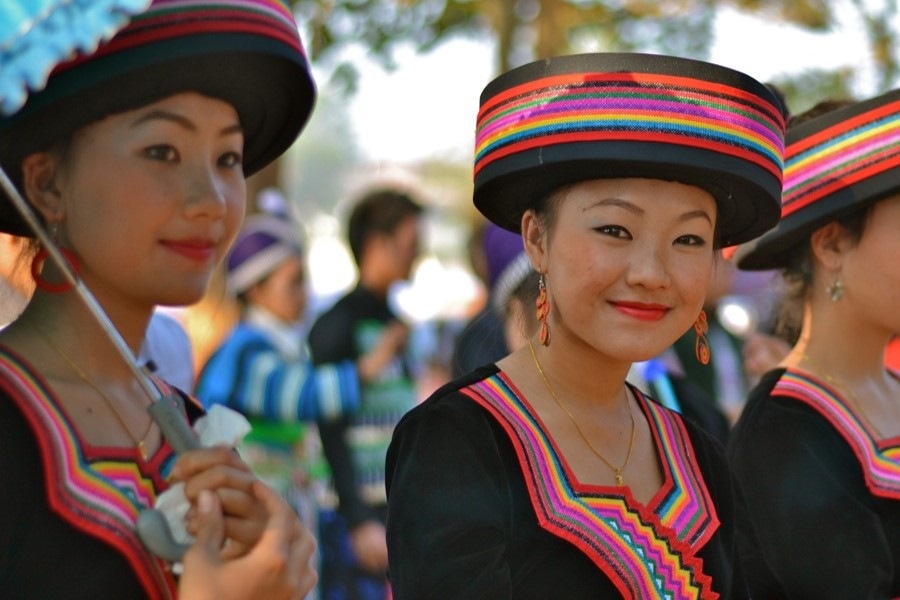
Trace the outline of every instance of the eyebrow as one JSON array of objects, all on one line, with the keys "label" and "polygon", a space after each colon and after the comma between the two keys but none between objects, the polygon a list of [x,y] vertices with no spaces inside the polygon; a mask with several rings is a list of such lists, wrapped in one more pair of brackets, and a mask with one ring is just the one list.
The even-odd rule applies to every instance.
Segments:
[{"label": "eyebrow", "polygon": [[[157,109],[142,115],[132,123],[132,129],[147,122],[155,120],[160,120],[172,122],[188,130],[193,131],[197,130],[195,123],[182,115],[161,109]],[[228,135],[242,133],[243,129],[240,123],[236,123],[225,127],[220,131],[220,135]]]},{"label": "eyebrow", "polygon": [[701,209],[691,211],[687,212],[679,216],[678,221],[683,222],[688,221],[692,219],[698,218],[702,218],[708,221],[711,226],[713,224],[712,220],[709,214],[705,211]]},{"label": "eyebrow", "polygon": [[597,206],[615,206],[639,216],[645,213],[644,209],[632,203],[617,197],[607,197],[599,200],[587,206],[583,209],[583,213]]},{"label": "eyebrow", "polygon": [[[646,210],[626,200],[616,197],[609,197],[597,201],[584,208],[583,212],[597,206],[615,206],[621,208],[638,216],[644,215]],[[701,218],[707,220],[712,226],[712,219],[706,210],[698,209],[689,211],[680,215],[677,219],[680,222],[685,222],[697,218]]]}]

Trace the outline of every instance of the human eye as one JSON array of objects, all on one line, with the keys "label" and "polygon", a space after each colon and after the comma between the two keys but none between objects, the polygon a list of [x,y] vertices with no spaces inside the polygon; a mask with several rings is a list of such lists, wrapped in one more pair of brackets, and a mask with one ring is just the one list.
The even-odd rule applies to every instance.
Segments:
[{"label": "human eye", "polygon": [[149,159],[167,162],[175,162],[178,158],[178,153],[173,146],[165,145],[154,145],[156,146],[151,146],[145,149],[144,153]]},{"label": "human eye", "polygon": [[624,227],[616,225],[602,225],[594,228],[596,232],[616,238],[627,239],[631,239],[632,237],[629,231]]},{"label": "human eye", "polygon": [[674,242],[679,245],[692,246],[696,246],[701,247],[706,245],[706,240],[702,237],[698,235],[683,235],[678,237]]},{"label": "human eye", "polygon": [[242,155],[238,152],[232,152],[227,152],[222,155],[219,160],[219,164],[224,167],[231,167],[242,166]]}]

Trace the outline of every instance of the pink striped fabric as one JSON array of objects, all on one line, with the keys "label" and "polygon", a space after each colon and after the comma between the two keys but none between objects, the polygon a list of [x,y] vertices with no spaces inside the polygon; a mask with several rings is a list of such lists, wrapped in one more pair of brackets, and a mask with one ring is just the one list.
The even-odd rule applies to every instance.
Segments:
[{"label": "pink striped fabric", "polygon": [[653,430],[666,482],[647,508],[633,500],[628,489],[579,485],[534,411],[502,373],[476,383],[462,391],[489,411],[506,430],[516,450],[539,522],[544,529],[576,546],[606,574],[627,599],[670,598],[674,599],[717,598],[718,594],[711,590],[709,576],[703,573],[701,560],[696,554],[719,527],[718,517],[696,463],[694,452],[683,424],[677,416],[644,399],[637,390],[633,390]]},{"label": "pink striped fabric", "polygon": [[860,415],[852,408],[839,391],[806,372],[789,369],[782,375],[771,394],[793,398],[812,407],[831,423],[852,449],[861,464],[867,486],[873,495],[893,499],[900,499],[900,439],[877,441],[868,429]]},{"label": "pink striped fabric", "polygon": [[110,545],[125,557],[150,598],[163,600],[176,598],[176,583],[162,561],[148,553],[134,530],[139,511],[149,505],[167,486],[161,472],[174,454],[167,444],[145,465],[136,464],[137,452],[134,448],[106,450],[100,458],[86,455],[85,444],[48,386],[32,367],[7,349],[0,348],[0,385],[18,407],[30,425],[40,448],[50,508],[77,529]]}]

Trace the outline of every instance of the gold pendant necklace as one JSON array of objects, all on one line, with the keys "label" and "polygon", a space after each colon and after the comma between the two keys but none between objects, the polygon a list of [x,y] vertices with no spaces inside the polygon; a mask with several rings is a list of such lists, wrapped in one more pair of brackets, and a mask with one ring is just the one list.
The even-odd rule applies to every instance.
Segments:
[{"label": "gold pendant necklace", "polygon": [[586,445],[591,451],[596,456],[613,471],[616,484],[618,487],[624,486],[623,472],[631,459],[635,438],[636,426],[632,407],[629,401],[626,392],[626,401],[631,419],[631,434],[626,457],[624,462],[621,467],[617,467],[600,454],[590,442],[580,427],[576,419],[568,409],[559,399],[544,372],[536,355],[531,339],[529,338],[528,343],[535,366],[543,381],[550,395],[560,409],[569,417],[578,433]]},{"label": "gold pendant necklace", "polygon": [[59,347],[54,343],[49,335],[36,325],[29,323],[31,327],[58,356],[71,367],[81,380],[89,386],[102,398],[133,442],[142,459],[146,462],[149,458],[146,446],[146,441],[153,429],[155,423],[151,417],[148,427],[142,438],[137,438],[128,426],[126,421],[113,402],[95,382]]}]

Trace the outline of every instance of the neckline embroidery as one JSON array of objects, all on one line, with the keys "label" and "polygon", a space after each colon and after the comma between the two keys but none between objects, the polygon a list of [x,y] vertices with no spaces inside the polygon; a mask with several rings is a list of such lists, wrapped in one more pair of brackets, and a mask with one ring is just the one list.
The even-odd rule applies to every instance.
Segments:
[{"label": "neckline embroidery", "polygon": [[[147,505],[143,500],[153,498],[163,489],[154,484],[164,483],[160,474],[147,478],[145,469],[168,461],[172,456],[171,448],[165,443],[145,465],[130,463],[136,456],[127,449],[100,449],[85,446],[47,383],[30,365],[7,348],[0,347],[0,385],[25,417],[31,428],[40,449],[48,504],[52,511],[77,529],[108,544],[124,556],[149,596],[155,599],[175,598],[175,582],[162,561],[149,554],[135,532],[135,523],[140,509]],[[129,486],[120,487],[126,479]]]},{"label": "neckline embroidery", "polygon": [[847,443],[856,456],[863,472],[866,485],[873,495],[896,500],[900,498],[900,444],[897,437],[880,442],[875,439],[861,418],[843,398],[837,390],[811,374],[793,369],[786,369],[772,390],[773,395],[786,396],[802,402],[811,407],[829,422]]},{"label": "neckline embroidery", "polygon": [[543,427],[537,414],[503,373],[497,373],[461,391],[487,409],[507,431],[516,451],[540,526],[549,532],[573,544],[593,561],[610,579],[625,598],[719,598],[712,590],[710,577],[702,572],[702,561],[696,554],[718,529],[719,521],[696,462],[692,447],[683,424],[677,417],[648,401],[636,391],[641,409],[650,422],[665,478],[664,484],[647,507],[636,502],[626,488],[624,493],[618,488],[578,484]]}]

